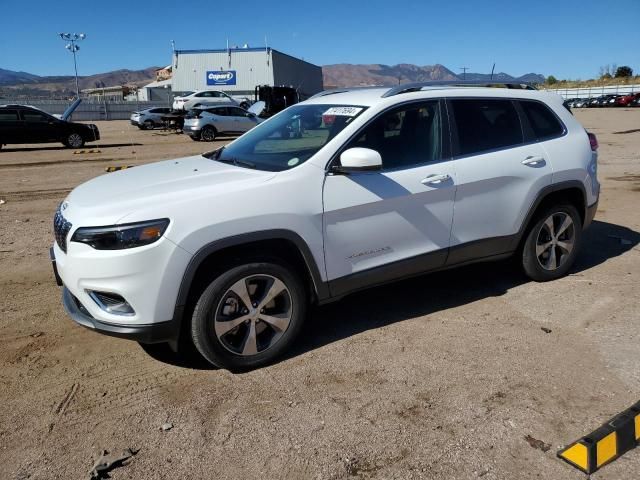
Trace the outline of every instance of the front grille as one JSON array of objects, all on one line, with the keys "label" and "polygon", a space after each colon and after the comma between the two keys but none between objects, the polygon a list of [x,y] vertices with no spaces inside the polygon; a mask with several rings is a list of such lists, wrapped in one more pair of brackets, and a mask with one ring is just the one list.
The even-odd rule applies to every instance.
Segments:
[{"label": "front grille", "polygon": [[54,215],[54,219],[53,223],[56,242],[61,250],[66,253],[67,251],[67,244],[66,239],[68,234],[72,227],[72,224],[66,220],[63,216],[59,207]]}]

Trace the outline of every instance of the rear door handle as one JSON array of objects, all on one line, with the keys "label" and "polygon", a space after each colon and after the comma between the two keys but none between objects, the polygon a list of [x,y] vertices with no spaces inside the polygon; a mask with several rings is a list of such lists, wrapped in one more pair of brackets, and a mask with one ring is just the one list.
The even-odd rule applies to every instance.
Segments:
[{"label": "rear door handle", "polygon": [[438,185],[443,183],[446,182],[451,179],[450,175],[446,174],[436,174],[432,175],[429,175],[420,182],[424,185]]},{"label": "rear door handle", "polygon": [[538,167],[546,165],[546,163],[545,159],[541,156],[527,156],[521,163],[526,166],[534,167]]}]

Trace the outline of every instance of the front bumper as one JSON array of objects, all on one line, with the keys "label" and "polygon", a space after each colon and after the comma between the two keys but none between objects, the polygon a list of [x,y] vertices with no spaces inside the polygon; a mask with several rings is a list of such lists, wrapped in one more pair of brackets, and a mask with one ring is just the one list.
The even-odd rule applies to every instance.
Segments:
[{"label": "front bumper", "polygon": [[180,329],[180,319],[176,318],[171,320],[152,324],[140,325],[117,325],[103,322],[91,316],[88,311],[70,291],[64,286],[62,296],[64,308],[70,317],[78,324],[86,328],[97,331],[106,335],[134,340],[143,343],[152,343],[175,342],[178,340]]},{"label": "front bumper", "polygon": [[593,220],[596,214],[599,200],[595,200],[597,201],[592,205],[587,207],[585,213],[585,218],[583,228],[585,229],[589,227]]}]

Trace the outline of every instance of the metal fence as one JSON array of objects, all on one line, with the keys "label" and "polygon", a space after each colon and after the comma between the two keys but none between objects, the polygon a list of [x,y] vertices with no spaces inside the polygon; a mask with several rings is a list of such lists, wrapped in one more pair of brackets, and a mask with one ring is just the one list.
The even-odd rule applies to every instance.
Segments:
[{"label": "metal fence", "polygon": [[622,95],[640,92],[640,84],[635,84],[631,85],[620,85],[600,86],[596,86],[584,88],[547,88],[545,90],[557,93],[566,99],[569,98],[588,98],[597,97],[603,95]]},{"label": "metal fence", "polygon": [[[74,112],[71,118],[76,121],[122,120],[128,120],[132,112],[155,107],[171,107],[164,102],[155,102],[111,100],[93,99],[84,99]],[[71,101],[63,100],[19,100],[1,99],[0,103],[5,104],[15,104],[30,105],[51,114],[62,114],[66,109],[70,105]]]}]

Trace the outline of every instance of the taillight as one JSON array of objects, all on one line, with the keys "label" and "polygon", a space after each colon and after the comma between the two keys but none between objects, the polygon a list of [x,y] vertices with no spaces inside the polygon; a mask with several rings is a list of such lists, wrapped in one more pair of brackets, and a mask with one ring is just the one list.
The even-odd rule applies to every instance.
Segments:
[{"label": "taillight", "polygon": [[593,152],[597,151],[598,147],[599,147],[597,139],[595,134],[588,132],[587,131],[591,149]]}]

